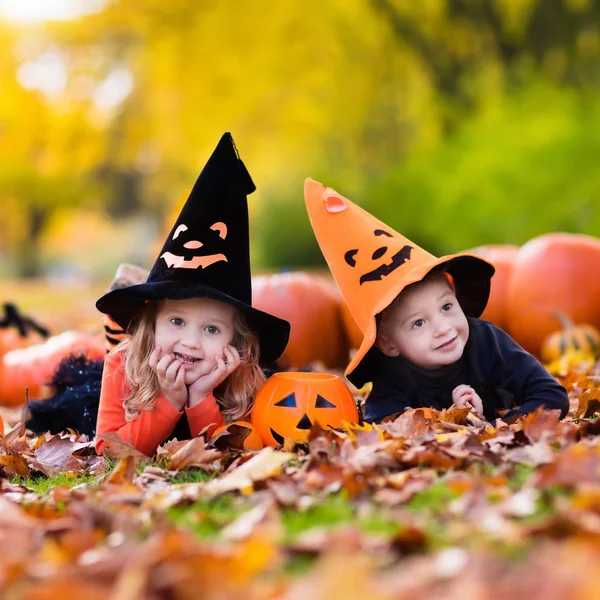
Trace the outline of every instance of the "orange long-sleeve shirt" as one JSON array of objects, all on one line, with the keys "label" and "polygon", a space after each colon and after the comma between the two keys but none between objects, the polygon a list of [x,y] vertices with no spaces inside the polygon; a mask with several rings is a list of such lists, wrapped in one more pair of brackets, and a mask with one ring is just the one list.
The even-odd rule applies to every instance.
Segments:
[{"label": "orange long-sleeve shirt", "polygon": [[[124,364],[125,351],[109,352],[106,358],[103,371],[98,417],[96,431],[97,435],[114,432],[141,452],[149,456],[153,455],[158,447],[169,437],[183,413],[177,410],[164,395],[160,394],[156,398],[153,410],[143,410],[138,418],[131,421],[126,420],[123,402],[126,391]],[[198,435],[206,425],[211,425],[206,433],[209,437],[218,426],[225,424],[224,418],[213,395],[211,394],[199,404],[191,408],[184,408],[192,436]],[[96,440],[96,449],[99,454],[105,449],[105,443],[99,436]]]}]

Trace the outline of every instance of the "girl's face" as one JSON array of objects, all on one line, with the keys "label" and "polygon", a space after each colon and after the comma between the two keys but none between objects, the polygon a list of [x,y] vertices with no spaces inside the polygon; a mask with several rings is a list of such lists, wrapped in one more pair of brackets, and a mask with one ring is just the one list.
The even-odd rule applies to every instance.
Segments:
[{"label": "girl's face", "polygon": [[407,288],[393,305],[385,311],[382,320],[379,347],[388,356],[403,356],[413,363],[422,367],[433,369],[456,362],[461,358],[469,335],[468,322],[448,281],[443,276],[428,279]]},{"label": "girl's face", "polygon": [[164,300],[157,314],[155,322],[155,346],[162,347],[162,355],[171,354],[183,361],[186,385],[190,385],[200,376],[212,371],[217,365],[215,358],[217,356],[224,358],[224,348],[232,342],[235,333],[234,320],[234,307],[213,299],[201,297],[181,300]]}]

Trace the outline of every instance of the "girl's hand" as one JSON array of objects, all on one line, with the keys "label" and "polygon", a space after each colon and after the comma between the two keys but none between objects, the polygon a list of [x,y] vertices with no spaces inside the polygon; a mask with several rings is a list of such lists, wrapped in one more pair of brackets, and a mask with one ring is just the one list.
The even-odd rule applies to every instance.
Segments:
[{"label": "girl's hand", "polygon": [[178,411],[182,411],[188,401],[188,392],[184,380],[185,370],[183,366],[183,362],[172,354],[168,354],[162,355],[162,348],[158,345],[150,356],[149,364],[153,371],[157,374],[160,390],[167,399]]},{"label": "girl's hand", "polygon": [[215,369],[204,375],[199,376],[197,380],[189,386],[189,398],[188,405],[190,408],[200,403],[223,381],[240,365],[241,360],[237,350],[233,345],[229,345],[224,348],[224,358],[215,355],[216,365]]},{"label": "girl's hand", "polygon": [[458,386],[453,390],[452,395],[453,404],[462,408],[469,407],[475,411],[479,416],[483,417],[483,404],[481,399],[472,387],[463,384]]}]

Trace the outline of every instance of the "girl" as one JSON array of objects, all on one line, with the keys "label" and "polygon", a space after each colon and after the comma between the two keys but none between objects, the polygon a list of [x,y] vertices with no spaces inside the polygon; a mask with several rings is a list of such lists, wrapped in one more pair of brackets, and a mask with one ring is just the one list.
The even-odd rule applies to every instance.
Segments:
[{"label": "girl", "polygon": [[97,301],[97,307],[133,336],[108,354],[104,368],[97,426],[97,452],[103,452],[106,447],[105,434],[114,433],[147,455],[153,454],[158,446],[171,437],[183,438],[197,435],[207,428],[207,436],[226,421],[244,418],[250,411],[255,394],[265,380],[260,364],[274,362],[285,349],[289,335],[290,323],[251,307],[247,203],[246,194],[254,191],[254,184],[237,154],[230,135],[225,134],[197,181],[145,283],[111,291]]}]

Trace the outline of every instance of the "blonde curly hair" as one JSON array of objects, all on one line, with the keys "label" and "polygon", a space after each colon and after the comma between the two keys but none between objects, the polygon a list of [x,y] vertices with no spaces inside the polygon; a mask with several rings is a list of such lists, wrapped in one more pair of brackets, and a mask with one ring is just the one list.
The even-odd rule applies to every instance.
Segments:
[{"label": "blonde curly hair", "polygon": [[[131,339],[123,342],[116,348],[114,352],[125,352],[125,374],[126,388],[123,392],[125,397],[123,403],[127,422],[139,417],[142,410],[152,410],[156,398],[160,391],[157,374],[149,366],[150,357],[155,347],[155,325],[156,317],[161,305],[160,300],[146,304],[135,325]],[[240,366],[236,369],[214,390],[214,394],[224,415],[229,422],[247,417],[252,408],[255,395],[267,379],[259,365],[260,354],[258,337],[248,326],[242,313],[234,307],[234,334],[232,345],[238,350],[241,360]]]}]

